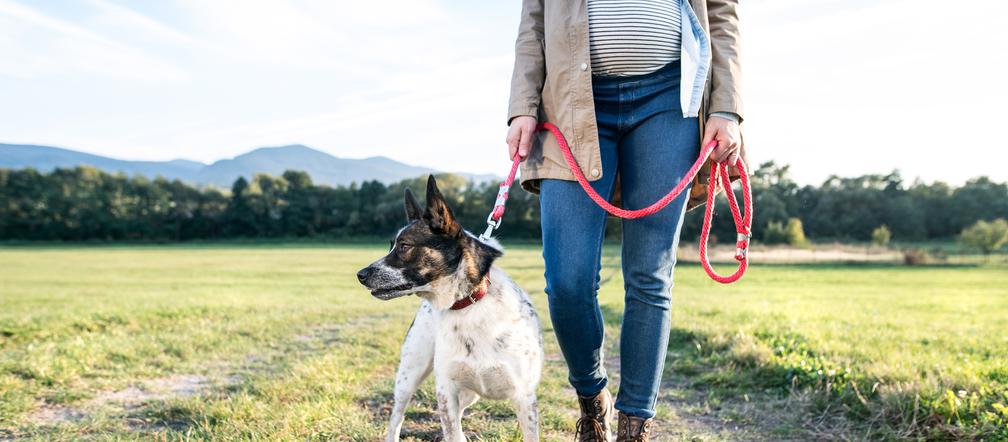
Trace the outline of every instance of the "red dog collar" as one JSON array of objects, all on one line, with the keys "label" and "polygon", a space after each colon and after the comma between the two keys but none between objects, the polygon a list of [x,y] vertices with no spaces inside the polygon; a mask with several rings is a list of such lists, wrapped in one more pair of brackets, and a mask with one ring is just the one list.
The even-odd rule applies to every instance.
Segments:
[{"label": "red dog collar", "polygon": [[490,283],[489,275],[487,275],[475,291],[468,296],[455,302],[450,308],[452,310],[460,310],[470,306],[479,301],[485,296]]}]

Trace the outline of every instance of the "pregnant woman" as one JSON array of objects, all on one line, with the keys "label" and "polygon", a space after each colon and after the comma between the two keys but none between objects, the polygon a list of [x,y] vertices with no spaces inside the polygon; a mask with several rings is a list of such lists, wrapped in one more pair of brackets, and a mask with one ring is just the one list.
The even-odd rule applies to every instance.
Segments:
[{"label": "pregnant woman", "polygon": [[581,408],[576,437],[578,441],[611,441],[614,409],[619,411],[617,441],[649,441],[669,336],[672,277],[682,217],[687,209],[705,201],[706,177],[697,177],[690,191],[656,214],[622,223],[622,268],[624,277],[625,305],[620,336],[620,385],[615,404],[608,390],[603,349],[604,325],[597,298],[606,213],[584,194],[567,167],[557,142],[546,133],[534,132],[539,120],[557,124],[568,140],[576,160],[598,194],[612,198],[618,195],[625,208],[643,208],[661,197],[679,181],[696,159],[702,144],[714,139],[719,142],[710,159],[732,163],[743,153],[739,124],[742,119],[737,0],[523,0],[509,107],[507,143],[510,157],[522,155],[521,183],[524,189],[540,194],[546,286],[552,322]]}]

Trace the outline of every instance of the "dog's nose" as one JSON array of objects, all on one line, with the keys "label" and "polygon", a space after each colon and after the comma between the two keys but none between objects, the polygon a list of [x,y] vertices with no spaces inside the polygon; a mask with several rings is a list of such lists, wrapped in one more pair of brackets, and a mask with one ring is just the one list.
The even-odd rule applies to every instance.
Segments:
[{"label": "dog's nose", "polygon": [[364,284],[368,277],[370,275],[372,271],[371,267],[366,267],[357,272],[357,277],[360,283]]}]

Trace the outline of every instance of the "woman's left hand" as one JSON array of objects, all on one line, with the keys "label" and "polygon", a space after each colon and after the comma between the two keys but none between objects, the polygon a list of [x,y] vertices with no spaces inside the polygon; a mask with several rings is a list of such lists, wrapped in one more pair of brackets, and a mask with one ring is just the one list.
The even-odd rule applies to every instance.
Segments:
[{"label": "woman's left hand", "polygon": [[711,116],[706,123],[704,137],[701,145],[705,146],[713,139],[718,140],[718,145],[711,154],[710,158],[717,162],[726,162],[730,165],[735,165],[739,157],[741,146],[741,140],[739,124],[738,122],[715,116]]}]

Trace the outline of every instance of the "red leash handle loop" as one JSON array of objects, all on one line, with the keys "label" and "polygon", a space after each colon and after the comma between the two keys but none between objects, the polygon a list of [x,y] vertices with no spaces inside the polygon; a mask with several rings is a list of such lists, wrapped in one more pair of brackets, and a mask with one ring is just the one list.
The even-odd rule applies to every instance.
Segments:
[{"label": "red leash handle loop", "polygon": [[[752,204],[751,189],[748,174],[743,162],[740,158],[735,165],[739,169],[743,198],[744,212],[740,211],[738,203],[733,191],[726,163],[712,163],[708,185],[708,192],[703,226],[701,232],[699,251],[701,264],[707,274],[715,281],[722,283],[733,283],[743,276],[748,266],[748,250],[752,221]],[[578,165],[562,132],[553,124],[546,122],[537,125],[537,130],[547,130],[552,133],[559,145],[570,170],[585,193],[600,207],[612,215],[626,219],[635,219],[656,213],[666,207],[688,187],[718,143],[714,139],[702,148],[697,160],[678,184],[663,197],[647,207],[634,210],[629,210],[616,207],[596,192],[591,186]],[[725,190],[738,235],[735,259],[739,261],[739,267],[732,275],[722,276],[714,271],[709,261],[707,247],[714,210],[714,199],[719,185]],[[488,227],[480,237],[485,240],[500,224],[505,208],[506,199],[522,158],[516,155],[509,176],[500,186],[494,208],[487,219]]]},{"label": "red leash handle loop", "polygon": [[[739,205],[732,189],[727,164],[723,163],[712,163],[708,186],[708,191],[703,223],[699,243],[699,254],[701,265],[709,277],[714,281],[725,284],[732,283],[742,278],[748,266],[748,250],[752,221],[752,199],[748,173],[742,160],[738,159],[735,166],[739,168],[744,208],[744,214],[740,213]],[[735,259],[739,261],[739,266],[735,272],[726,276],[720,275],[713,269],[708,257],[708,243],[714,210],[715,197],[719,179],[722,188],[725,192],[738,234]]]}]

